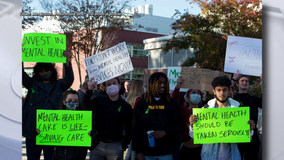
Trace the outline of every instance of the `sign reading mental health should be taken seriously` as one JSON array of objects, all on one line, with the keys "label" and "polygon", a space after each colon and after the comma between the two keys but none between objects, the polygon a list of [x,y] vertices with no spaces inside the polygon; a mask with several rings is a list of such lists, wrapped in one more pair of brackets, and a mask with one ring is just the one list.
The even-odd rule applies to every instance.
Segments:
[{"label": "sign reading mental health should be taken seriously", "polygon": [[233,36],[228,36],[226,52],[224,71],[227,72],[232,73],[236,73],[237,70],[239,70],[239,73],[242,74],[256,76],[260,76],[262,73],[262,39],[249,38]]},{"label": "sign reading mental health should be taken seriously", "polygon": [[95,80],[99,84],[106,81],[131,71],[133,70],[133,67],[127,47],[125,42],[121,43],[119,43],[119,44],[101,52],[89,57],[85,59],[85,62],[88,73],[90,79],[94,77],[94,82]]},{"label": "sign reading mental health should be taken seriously", "polygon": [[184,80],[184,82],[181,86],[181,88],[197,89],[207,91],[213,91],[213,89],[211,83],[214,78],[218,76],[227,76],[230,78],[231,78],[231,74],[228,74],[223,72],[210,70],[210,69],[197,68],[191,67],[182,67],[181,74]]},{"label": "sign reading mental health should be taken seriously", "polygon": [[57,63],[66,63],[66,57],[63,56],[63,51],[66,50],[66,35],[59,34],[45,33],[25,33],[23,37],[22,44],[22,61],[25,62],[36,62]]},{"label": "sign reading mental health should be taken seriously", "polygon": [[246,142],[250,142],[250,126],[248,122],[250,118],[249,107],[236,107],[232,108],[193,108],[193,115],[196,115],[198,118],[198,120],[193,126],[194,144],[217,143],[233,143]]},{"label": "sign reading mental health should be taken seriously", "polygon": [[[182,67],[167,67],[168,69],[167,77],[169,78],[169,82],[170,90],[174,90],[177,84],[177,80],[180,75],[181,75],[181,71]],[[189,89],[185,88],[180,88],[180,92],[185,92]]]},{"label": "sign reading mental health should be taken seriously", "polygon": [[36,144],[39,145],[63,146],[80,146],[91,147],[91,138],[88,134],[92,129],[92,111],[77,111],[71,110],[73,111],[63,110],[37,110],[36,125],[39,130],[40,130],[40,134],[36,136]]}]

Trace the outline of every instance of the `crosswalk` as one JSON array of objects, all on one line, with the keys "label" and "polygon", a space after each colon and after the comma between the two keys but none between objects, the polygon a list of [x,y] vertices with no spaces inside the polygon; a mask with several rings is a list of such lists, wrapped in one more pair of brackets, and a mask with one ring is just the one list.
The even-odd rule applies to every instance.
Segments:
[{"label": "crosswalk", "polygon": [[[26,138],[22,137],[22,160],[27,160],[26,149],[25,139]],[[90,153],[89,150],[88,150],[86,158],[86,160],[89,160]],[[44,160],[43,152],[42,151],[40,158],[40,160]]]}]

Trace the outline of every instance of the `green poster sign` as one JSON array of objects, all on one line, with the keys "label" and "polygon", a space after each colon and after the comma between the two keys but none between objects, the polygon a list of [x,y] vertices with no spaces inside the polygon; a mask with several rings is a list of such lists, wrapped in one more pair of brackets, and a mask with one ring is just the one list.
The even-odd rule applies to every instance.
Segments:
[{"label": "green poster sign", "polygon": [[37,110],[36,125],[39,130],[40,130],[40,134],[36,136],[36,144],[39,145],[63,146],[84,146],[88,147],[91,146],[91,138],[88,134],[92,129],[92,111],[77,111],[71,110],[73,111],[63,110]]},{"label": "green poster sign", "polygon": [[66,50],[66,35],[49,33],[25,33],[23,37],[22,44],[22,61],[25,62],[36,62],[57,63],[66,63],[66,57],[63,56],[63,51]]},{"label": "green poster sign", "polygon": [[232,108],[193,108],[193,115],[196,115],[198,117],[198,121],[193,126],[194,144],[217,143],[233,143],[246,142],[250,142],[250,126],[248,122],[250,119],[249,107],[236,107]]}]

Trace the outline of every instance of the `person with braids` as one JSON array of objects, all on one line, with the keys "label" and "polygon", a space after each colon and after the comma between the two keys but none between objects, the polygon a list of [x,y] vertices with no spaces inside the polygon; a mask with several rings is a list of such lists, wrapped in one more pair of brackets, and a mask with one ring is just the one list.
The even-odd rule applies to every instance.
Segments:
[{"label": "person with braids", "polygon": [[[169,90],[169,82],[167,77],[164,73],[160,72],[155,72],[150,76],[146,92],[142,98],[138,101],[134,111],[133,124],[133,135],[132,133],[133,150],[135,150],[137,155],[136,158],[139,160],[149,160],[153,159],[160,160],[172,160],[175,147],[175,141],[177,136],[182,132],[183,128],[183,117],[181,109],[177,101],[170,97]],[[150,147],[149,145],[147,132],[153,130],[150,137],[154,137],[155,141],[155,147]]]},{"label": "person with braids", "polygon": [[70,52],[66,50],[63,52],[63,56],[67,57],[66,62],[63,66],[64,66],[65,76],[61,79],[57,79],[57,72],[53,63],[36,63],[34,69],[34,73],[33,77],[29,77],[25,71],[24,73],[24,66],[22,66],[22,84],[28,91],[25,101],[22,107],[22,135],[26,138],[26,142],[27,156],[29,160],[36,160],[40,159],[40,155],[42,150],[43,150],[45,160],[51,160],[54,151],[54,147],[50,146],[46,146],[36,145],[36,137],[39,131],[36,130],[36,113],[37,109],[54,110],[59,109],[61,105],[63,94],[72,84],[74,80],[73,72],[70,60]]},{"label": "person with braids", "polygon": [[[84,160],[86,159],[87,151],[87,147],[83,147],[67,146],[56,146],[55,149],[53,157],[53,160]],[[60,110],[61,109],[64,110],[84,110],[86,109],[81,106],[81,103],[79,99],[79,95],[77,91],[70,89],[64,94],[63,99]]]},{"label": "person with braids", "polygon": [[[241,160],[241,156],[238,147],[237,143],[213,143],[209,144],[203,144],[202,146],[201,155],[201,159],[204,160]],[[229,97],[230,88],[231,84],[231,80],[226,76],[219,76],[214,78],[211,84],[213,88],[213,93],[217,97],[208,101],[208,108],[224,108],[239,107],[240,103],[230,98]],[[192,125],[198,121],[198,117],[196,115],[192,115],[189,119],[190,125],[190,129],[189,133],[192,138],[194,138],[193,135],[194,127]],[[255,127],[255,123],[253,120],[249,120],[248,123],[250,125],[251,137],[253,134],[253,130]]]}]

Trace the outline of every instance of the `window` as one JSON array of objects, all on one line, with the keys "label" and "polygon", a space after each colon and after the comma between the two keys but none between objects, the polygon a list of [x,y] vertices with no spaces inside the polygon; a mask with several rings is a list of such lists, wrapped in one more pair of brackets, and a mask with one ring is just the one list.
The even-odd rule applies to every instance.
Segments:
[{"label": "window", "polygon": [[131,56],[131,57],[144,58],[148,58],[148,51],[146,50],[144,50],[144,46],[142,45],[127,45],[128,51]]},{"label": "window", "polygon": [[132,80],[138,79],[143,80],[144,78],[144,69],[134,69],[132,72]]},{"label": "window", "polygon": [[144,69],[135,69],[131,72],[129,72],[123,75],[122,74],[120,79],[123,80],[133,80],[138,79],[143,80],[144,78]]}]

